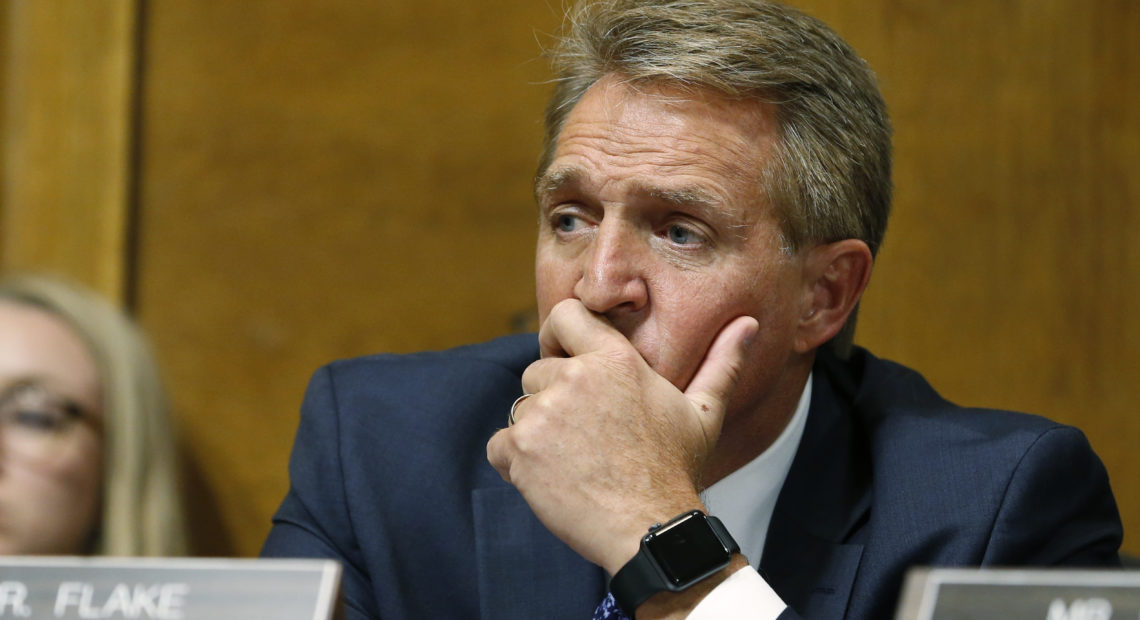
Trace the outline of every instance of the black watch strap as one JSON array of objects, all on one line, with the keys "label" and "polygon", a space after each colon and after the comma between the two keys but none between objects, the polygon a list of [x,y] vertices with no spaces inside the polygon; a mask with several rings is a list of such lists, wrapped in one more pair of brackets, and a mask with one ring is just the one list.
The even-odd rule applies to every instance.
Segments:
[{"label": "black watch strap", "polygon": [[[642,540],[638,553],[614,575],[610,583],[610,590],[618,606],[631,618],[638,607],[656,593],[662,591],[682,591],[727,566],[732,555],[739,552],[739,547],[719,519],[696,510],[682,514],[663,525],[654,525]],[[677,553],[690,554],[696,558],[677,558],[662,557]],[[672,529],[674,524],[690,530],[684,535]],[[685,536],[683,541],[658,540],[680,535]],[[695,565],[685,565],[689,559],[695,559]]]},{"label": "black watch strap", "polygon": [[620,569],[610,582],[610,590],[619,608],[630,618],[634,618],[634,611],[654,594],[666,589],[662,584],[662,579],[653,560],[644,550],[640,550],[629,562]]}]

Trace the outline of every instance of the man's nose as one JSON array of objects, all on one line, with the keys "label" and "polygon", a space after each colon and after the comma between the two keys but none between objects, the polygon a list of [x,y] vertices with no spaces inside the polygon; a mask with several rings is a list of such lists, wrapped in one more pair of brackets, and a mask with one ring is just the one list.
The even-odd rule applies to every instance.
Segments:
[{"label": "man's nose", "polygon": [[636,312],[646,306],[649,294],[645,279],[646,258],[644,245],[637,232],[618,222],[603,220],[592,242],[590,250],[584,253],[582,270],[573,293],[589,310],[603,314]]}]

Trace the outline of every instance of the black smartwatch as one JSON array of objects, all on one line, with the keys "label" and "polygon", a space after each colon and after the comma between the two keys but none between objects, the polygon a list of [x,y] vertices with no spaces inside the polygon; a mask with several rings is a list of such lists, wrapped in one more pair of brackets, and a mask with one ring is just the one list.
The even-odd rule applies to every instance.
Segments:
[{"label": "black smartwatch", "polygon": [[659,591],[680,592],[725,568],[730,562],[731,556],[739,551],[739,547],[718,518],[694,510],[682,514],[664,524],[655,524],[642,539],[638,553],[614,575],[610,583],[610,589],[617,604],[625,614],[632,618],[637,607]]}]

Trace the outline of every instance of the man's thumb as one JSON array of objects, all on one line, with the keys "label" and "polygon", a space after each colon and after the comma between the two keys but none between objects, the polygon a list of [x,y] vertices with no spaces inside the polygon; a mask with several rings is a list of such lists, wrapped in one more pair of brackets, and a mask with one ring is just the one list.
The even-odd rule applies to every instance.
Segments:
[{"label": "man's thumb", "polygon": [[759,329],[759,325],[755,317],[741,316],[728,323],[718,334],[692,380],[685,391],[686,397],[698,408],[705,419],[714,423],[718,433],[728,397],[739,378],[744,362],[744,357]]}]

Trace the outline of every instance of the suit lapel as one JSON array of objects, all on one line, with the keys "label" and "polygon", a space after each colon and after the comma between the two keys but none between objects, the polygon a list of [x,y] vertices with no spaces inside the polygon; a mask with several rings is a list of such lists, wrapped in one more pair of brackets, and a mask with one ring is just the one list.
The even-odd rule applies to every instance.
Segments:
[{"label": "suit lapel", "polygon": [[547,530],[535,516],[516,489],[505,485],[473,490],[473,504],[481,617],[486,620],[549,618],[589,618],[605,593],[604,571],[579,556]]},{"label": "suit lapel", "polygon": [[842,618],[846,609],[863,550],[858,528],[865,522],[870,502],[869,459],[857,438],[850,413],[835,390],[848,387],[835,385],[818,364],[814,375],[811,407],[803,438],[781,492],[771,521],[761,565],[762,572],[782,599],[804,617]]}]

